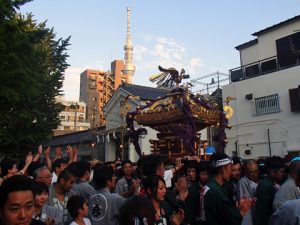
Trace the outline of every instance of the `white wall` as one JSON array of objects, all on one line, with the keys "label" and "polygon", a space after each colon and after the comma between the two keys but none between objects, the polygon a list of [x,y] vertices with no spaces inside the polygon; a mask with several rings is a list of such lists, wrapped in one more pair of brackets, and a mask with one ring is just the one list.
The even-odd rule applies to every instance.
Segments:
[{"label": "white wall", "polygon": [[[293,151],[300,150],[300,113],[292,113],[290,109],[289,93],[289,89],[296,88],[300,83],[300,66],[290,68],[250,79],[249,79],[223,86],[223,98],[230,96],[237,98],[229,103],[234,108],[234,115],[229,119],[229,123],[233,126],[231,130],[227,130],[228,144],[226,148],[226,153],[231,154],[236,149],[234,141],[238,141],[239,155],[244,158],[256,158],[260,156],[269,156],[268,137],[268,130],[269,128],[272,155],[278,155],[282,156],[286,155],[288,151]],[[268,96],[269,95],[278,94],[280,103],[281,112],[257,116],[255,114],[254,98]],[[253,93],[253,100],[246,100],[245,95]],[[251,149],[251,155],[244,155],[247,149]]]},{"label": "white wall", "polygon": [[258,45],[256,44],[252,46],[244,49],[240,50],[241,64],[242,66],[255,62],[259,61],[259,52]]},{"label": "white wall", "polygon": [[[122,119],[120,115],[120,104],[121,96],[120,92],[116,93],[115,93],[109,103],[109,109],[105,108],[107,111],[103,112],[105,113],[106,121],[106,130],[112,130],[118,128],[123,124],[125,124],[125,122],[122,123]],[[107,142],[107,139],[105,142],[105,161],[112,161],[116,159],[116,153],[115,151],[116,147],[114,142],[113,141]]]},{"label": "white wall", "polygon": [[116,150],[115,144],[111,141],[109,142],[105,141],[105,162],[109,161],[113,161],[116,159],[115,148]]},{"label": "white wall", "polygon": [[259,52],[259,60],[263,60],[263,59],[277,55],[276,46],[276,40],[292,34],[297,30],[298,33],[300,25],[300,20],[284,26],[274,30],[258,36]]},{"label": "white wall", "polygon": [[272,57],[277,55],[276,44],[276,40],[292,34],[299,31],[300,24],[300,20],[292,23],[265,33],[260,35],[257,37],[258,41],[258,43],[249,47],[240,50],[241,64],[242,66],[245,65],[262,60],[267,58]]},{"label": "white wall", "polygon": [[[118,90],[113,96],[111,100],[109,101],[109,105],[105,106],[105,114],[107,123],[106,126],[106,130],[111,130],[120,127],[122,124],[122,120],[120,116],[121,109],[120,106],[120,101],[126,97],[128,93],[124,93],[122,90]],[[151,150],[149,140],[152,139],[157,139],[156,136],[157,132],[149,127],[144,127],[147,131],[148,134],[143,138],[139,138],[139,142],[142,152],[147,155],[151,153]],[[105,148],[105,160],[110,161],[115,159],[115,147],[114,143],[110,142],[111,143],[106,143]],[[130,143],[129,148],[129,159],[135,163],[139,158],[132,143]],[[146,102],[137,102],[133,100],[129,99],[128,102],[132,106],[130,111],[134,111],[138,105],[142,105]],[[139,126],[135,121],[135,129],[139,129]],[[124,117],[123,125],[126,125],[125,119]]]}]

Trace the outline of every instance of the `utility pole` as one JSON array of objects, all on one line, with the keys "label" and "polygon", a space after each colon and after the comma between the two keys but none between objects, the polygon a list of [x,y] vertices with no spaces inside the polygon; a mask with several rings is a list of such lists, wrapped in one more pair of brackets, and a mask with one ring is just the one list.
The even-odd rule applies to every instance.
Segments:
[{"label": "utility pole", "polygon": [[80,107],[76,101],[75,106],[74,104],[70,105],[70,108],[74,110],[75,110],[74,121],[74,131],[76,131],[77,121],[77,111],[79,108]]},{"label": "utility pole", "polygon": [[93,129],[95,125],[95,121],[96,117],[95,119],[96,110],[96,106],[94,105],[92,109],[93,110],[92,119],[92,127]]}]

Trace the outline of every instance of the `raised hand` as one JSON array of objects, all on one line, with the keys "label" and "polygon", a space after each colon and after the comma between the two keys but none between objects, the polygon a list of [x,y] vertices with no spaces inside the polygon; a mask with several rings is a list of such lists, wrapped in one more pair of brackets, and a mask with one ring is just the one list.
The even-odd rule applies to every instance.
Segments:
[{"label": "raised hand", "polygon": [[49,157],[51,148],[50,147],[49,145],[45,151],[44,150],[45,157]]},{"label": "raised hand", "polygon": [[78,151],[77,147],[75,145],[73,148],[73,162],[76,162],[77,161]]},{"label": "raised hand", "polygon": [[175,160],[175,164],[176,168],[180,168],[179,169],[183,166],[181,158],[176,158]]},{"label": "raised hand", "polygon": [[76,146],[75,146],[71,149],[73,150],[73,154],[76,155],[78,154],[78,150]]},{"label": "raised hand", "polygon": [[[73,148],[69,145],[68,144],[66,151],[69,157],[69,160],[67,164],[69,165],[70,164],[73,162],[74,162],[74,153],[73,155],[74,151]],[[77,159],[77,154],[76,156],[76,161]]]},{"label": "raised hand", "polygon": [[29,164],[28,165],[32,162],[33,158],[33,157],[31,150],[30,153],[29,151],[25,159],[25,164]]},{"label": "raised hand", "polygon": [[34,162],[39,160],[41,155],[42,155],[43,151],[43,149],[42,145],[39,145],[38,148],[37,154],[35,155],[32,161],[34,161]]},{"label": "raised hand", "polygon": [[52,166],[52,164],[50,156],[50,150],[51,150],[50,146],[48,146],[44,153],[45,155],[47,166],[47,167],[51,172]]},{"label": "raised hand", "polygon": [[73,148],[69,145],[68,144],[66,151],[69,156],[72,155],[73,155]]},{"label": "raised hand", "polygon": [[40,145],[38,146],[38,150],[37,154],[41,155],[43,153],[43,149],[42,145]]}]

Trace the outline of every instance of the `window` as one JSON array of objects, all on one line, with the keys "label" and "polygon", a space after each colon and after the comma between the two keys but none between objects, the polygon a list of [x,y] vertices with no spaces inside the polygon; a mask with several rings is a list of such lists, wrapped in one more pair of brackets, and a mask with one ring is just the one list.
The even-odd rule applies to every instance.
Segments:
[{"label": "window", "polygon": [[261,63],[261,68],[262,74],[264,74],[272,72],[277,70],[277,63],[276,59],[272,59]]},{"label": "window", "polygon": [[275,95],[265,96],[266,97],[255,98],[255,114],[258,115],[268,114],[278,112],[280,111],[279,98],[278,94],[273,94]]},{"label": "window", "polygon": [[249,66],[245,68],[246,76],[246,78],[254,77],[259,75],[259,68],[258,64],[254,64],[254,65]]},{"label": "window", "polygon": [[90,74],[90,80],[96,80],[96,74]]},{"label": "window", "polygon": [[297,53],[300,49],[300,32],[297,32],[297,33],[281,38],[277,40],[276,39],[276,44],[278,59],[279,64],[281,68],[283,68],[296,65],[298,60],[299,60],[299,54]]},{"label": "window", "polygon": [[64,126],[64,130],[70,130],[70,126]]},{"label": "window", "polygon": [[99,78],[99,82],[103,82],[104,81],[104,77],[100,75],[97,77]]},{"label": "window", "polygon": [[237,69],[239,70],[231,70],[230,72],[231,82],[235,82],[241,80],[243,77],[243,73],[242,69]]},{"label": "window", "polygon": [[297,87],[299,88],[289,89],[290,104],[291,108],[291,112],[300,112],[300,85]]},{"label": "window", "polygon": [[89,86],[90,88],[95,89],[96,87],[96,82],[94,81],[92,82],[90,82]]},{"label": "window", "polygon": [[290,53],[294,51],[300,50],[300,32],[298,32],[291,35],[281,38],[277,40],[276,41],[277,53],[278,55],[283,54]]}]

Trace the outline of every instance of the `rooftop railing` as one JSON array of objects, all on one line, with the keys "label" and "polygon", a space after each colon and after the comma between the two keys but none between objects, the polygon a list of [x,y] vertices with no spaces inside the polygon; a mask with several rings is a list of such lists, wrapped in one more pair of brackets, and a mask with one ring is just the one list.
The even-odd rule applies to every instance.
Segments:
[{"label": "rooftop railing", "polygon": [[258,61],[239,67],[232,69],[229,71],[230,77],[230,81],[232,82],[236,82],[247,79],[275,72],[281,70],[297,66],[300,64],[300,51],[295,51],[290,53],[278,55],[271,57]]}]

